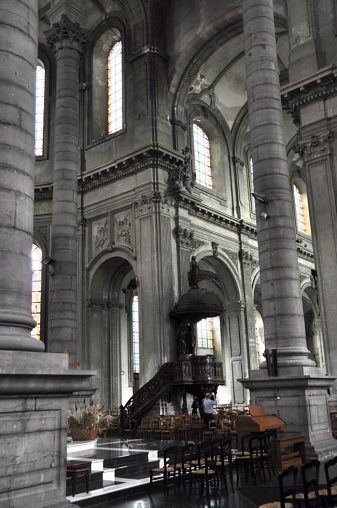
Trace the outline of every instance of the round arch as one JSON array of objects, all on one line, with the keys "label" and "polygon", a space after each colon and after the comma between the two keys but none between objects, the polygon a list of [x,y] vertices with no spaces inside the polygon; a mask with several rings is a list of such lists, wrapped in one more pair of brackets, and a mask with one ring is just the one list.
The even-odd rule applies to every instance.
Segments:
[{"label": "round arch", "polygon": [[133,293],[137,291],[137,280],[133,265],[125,254],[117,252],[114,253],[105,253],[91,263],[90,278],[88,282],[88,293],[86,315],[86,329],[84,349],[88,368],[98,371],[98,391],[96,397],[107,409],[118,409],[121,403],[125,403],[132,394],[132,383],[133,377],[131,355],[131,318],[130,301]]}]

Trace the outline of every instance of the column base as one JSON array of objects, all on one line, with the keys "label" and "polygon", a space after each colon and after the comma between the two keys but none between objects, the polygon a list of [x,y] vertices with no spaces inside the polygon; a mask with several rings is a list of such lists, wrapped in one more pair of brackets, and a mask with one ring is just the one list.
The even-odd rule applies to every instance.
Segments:
[{"label": "column base", "polygon": [[286,427],[281,433],[301,434],[305,436],[307,459],[316,458],[324,462],[337,454],[337,441],[333,438],[331,433],[328,400],[328,390],[332,385],[335,379],[334,377],[324,376],[323,371],[315,367],[291,367],[279,369],[279,377],[269,377],[264,369],[252,371],[249,378],[238,380],[243,384],[244,388],[249,389],[252,402],[261,405],[267,414],[276,414],[286,422]]},{"label": "column base", "polygon": [[78,370],[67,370],[68,355],[43,353],[2,351],[0,357],[0,443],[3,459],[0,465],[0,506],[10,506],[14,508],[65,508],[71,506],[66,497],[67,415],[70,404],[70,397],[92,395],[95,391],[93,372],[86,372]]}]

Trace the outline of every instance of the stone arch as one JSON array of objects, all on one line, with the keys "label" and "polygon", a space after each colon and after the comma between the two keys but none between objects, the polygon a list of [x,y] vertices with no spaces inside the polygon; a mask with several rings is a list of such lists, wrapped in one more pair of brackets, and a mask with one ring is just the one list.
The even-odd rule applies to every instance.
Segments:
[{"label": "stone arch", "polygon": [[92,265],[91,274],[88,286],[88,293],[86,317],[86,325],[85,357],[88,368],[98,371],[99,386],[96,398],[108,409],[118,409],[121,403],[125,403],[132,394],[132,377],[130,355],[130,310],[127,304],[129,281],[134,280],[133,286],[138,283],[134,269],[128,258],[117,252],[113,254],[106,254],[98,259]]}]

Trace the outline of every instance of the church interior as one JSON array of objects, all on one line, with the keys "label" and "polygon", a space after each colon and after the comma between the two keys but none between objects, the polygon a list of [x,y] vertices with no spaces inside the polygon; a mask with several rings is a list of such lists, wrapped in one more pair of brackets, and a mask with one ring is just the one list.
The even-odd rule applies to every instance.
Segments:
[{"label": "church interior", "polygon": [[[144,438],[146,419],[157,419],[152,438],[199,441],[212,427],[209,422],[195,433],[172,427],[174,420],[193,415],[203,422],[206,394],[214,393],[211,419],[224,422],[226,440],[235,423],[228,415],[238,415],[235,449],[239,448],[239,421],[253,421],[257,406],[256,421],[280,420],[278,435],[301,436],[307,460],[325,462],[337,456],[337,344],[335,320],[337,313],[337,66],[337,6],[335,0],[149,0],[0,0],[0,245],[2,264],[0,279],[0,436],[2,460],[0,466],[0,508],[85,506],[86,491],[79,497],[69,488],[77,473],[68,468],[72,458],[82,457],[81,481],[86,478],[85,453],[69,437],[69,412],[81,407],[103,410],[107,421],[118,421],[115,431],[119,439]],[[151,448],[152,459],[165,452],[162,442],[158,452]],[[112,445],[108,440],[101,445],[102,457]],[[108,476],[116,466],[110,457]],[[234,457],[238,476],[241,458]]]}]

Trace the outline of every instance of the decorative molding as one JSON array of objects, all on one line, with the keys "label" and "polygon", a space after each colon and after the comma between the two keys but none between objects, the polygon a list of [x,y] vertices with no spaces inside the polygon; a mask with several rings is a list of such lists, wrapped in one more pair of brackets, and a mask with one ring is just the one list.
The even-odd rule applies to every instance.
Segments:
[{"label": "decorative molding", "polygon": [[34,200],[36,201],[47,200],[51,200],[53,196],[53,186],[51,185],[42,185],[44,186],[39,186],[35,187],[34,192]]},{"label": "decorative molding", "polygon": [[220,249],[230,258],[232,262],[236,265],[238,264],[238,253],[228,249],[224,248]]},{"label": "decorative molding", "polygon": [[175,230],[175,234],[177,242],[178,247],[184,248],[189,250],[194,251],[201,246],[205,244],[205,242],[198,240],[194,238],[194,231],[190,231],[186,228],[182,228],[181,226],[177,226]]},{"label": "decorative molding", "polygon": [[259,265],[259,261],[254,258],[252,253],[243,249],[242,248],[239,252],[239,257],[241,261],[243,268],[250,268],[251,271],[254,271]]},{"label": "decorative molding", "polygon": [[212,249],[213,255],[214,257],[218,257],[219,251],[218,253],[219,244],[215,242],[212,242]]},{"label": "decorative molding", "polygon": [[281,89],[283,108],[294,115],[298,115],[300,107],[309,103],[326,98],[326,97],[337,94],[337,67],[332,66],[319,71],[308,79],[301,80],[295,84],[286,86]]},{"label": "decorative molding", "polygon": [[310,142],[304,143],[298,143],[295,148],[295,152],[297,153],[306,160],[310,160],[325,156],[330,153],[330,142],[333,136],[331,131],[330,131],[322,135],[312,135]]},{"label": "decorative molding", "polygon": [[83,52],[88,42],[88,39],[86,35],[84,30],[80,27],[79,23],[73,23],[64,13],[61,17],[60,21],[54,24],[51,29],[45,32],[47,40],[47,42],[51,49],[55,54],[59,49],[63,49],[65,47],[72,47],[77,50],[81,53]]},{"label": "decorative molding", "polygon": [[245,165],[244,161],[238,157],[234,155],[232,158],[232,160],[233,164],[237,167],[244,167]]}]

